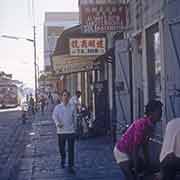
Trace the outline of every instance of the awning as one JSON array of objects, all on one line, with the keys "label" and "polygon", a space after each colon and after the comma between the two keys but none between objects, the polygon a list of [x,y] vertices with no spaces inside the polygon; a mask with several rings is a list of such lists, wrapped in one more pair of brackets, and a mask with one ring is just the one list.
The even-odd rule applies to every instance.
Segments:
[{"label": "awning", "polygon": [[69,45],[69,40],[72,38],[95,38],[95,37],[99,38],[104,37],[106,38],[106,34],[101,33],[103,34],[91,33],[92,34],[88,33],[83,33],[82,34],[80,25],[76,26],[75,26],[66,30],[62,33],[57,41],[56,47],[54,52],[53,55],[54,56],[62,55],[66,54],[70,54]]}]

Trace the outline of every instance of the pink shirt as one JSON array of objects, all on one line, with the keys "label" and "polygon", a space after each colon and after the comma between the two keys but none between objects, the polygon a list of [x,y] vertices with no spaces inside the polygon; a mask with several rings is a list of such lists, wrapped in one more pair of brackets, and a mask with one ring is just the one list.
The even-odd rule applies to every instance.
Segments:
[{"label": "pink shirt", "polygon": [[150,118],[146,117],[144,117],[139,119],[138,119],[133,122],[132,124],[122,136],[117,142],[116,146],[119,151],[125,153],[129,154],[133,152],[133,149],[138,147],[140,145],[148,141],[149,138],[151,133],[152,129],[154,126]]}]

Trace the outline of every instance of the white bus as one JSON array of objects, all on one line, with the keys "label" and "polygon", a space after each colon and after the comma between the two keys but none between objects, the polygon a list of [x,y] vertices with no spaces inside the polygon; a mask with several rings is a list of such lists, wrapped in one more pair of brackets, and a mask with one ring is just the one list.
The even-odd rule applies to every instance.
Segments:
[{"label": "white bus", "polygon": [[21,97],[22,97],[20,92],[18,86],[14,84],[0,84],[0,107],[4,108],[7,107],[18,107],[16,106],[20,105],[21,101]]}]

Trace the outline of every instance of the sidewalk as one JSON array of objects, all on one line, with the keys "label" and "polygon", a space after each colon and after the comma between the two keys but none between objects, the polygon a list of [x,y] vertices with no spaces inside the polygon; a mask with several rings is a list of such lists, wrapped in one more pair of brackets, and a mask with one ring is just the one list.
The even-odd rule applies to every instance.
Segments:
[{"label": "sidewalk", "polygon": [[24,156],[21,160],[21,164],[19,170],[17,180],[102,180],[122,180],[121,175],[119,167],[116,164],[113,158],[112,151],[112,145],[108,138],[101,138],[82,140],[76,142],[76,154],[75,163],[76,175],[72,175],[68,174],[67,169],[61,169],[60,162],[60,158],[55,127],[50,115],[47,114],[43,116],[39,114],[37,114],[33,122],[32,127],[32,132],[30,132],[30,138],[29,142],[26,147],[26,151]]}]

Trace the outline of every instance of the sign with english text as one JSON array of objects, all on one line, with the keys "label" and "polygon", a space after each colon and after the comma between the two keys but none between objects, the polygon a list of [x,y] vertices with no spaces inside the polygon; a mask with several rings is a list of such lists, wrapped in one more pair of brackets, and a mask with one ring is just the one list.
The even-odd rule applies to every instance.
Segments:
[{"label": "sign with english text", "polygon": [[124,30],[127,26],[128,6],[127,4],[86,4],[88,5],[83,4],[81,5],[80,6],[80,18],[82,30],[82,32],[87,33],[103,33],[116,31],[120,31]]}]

